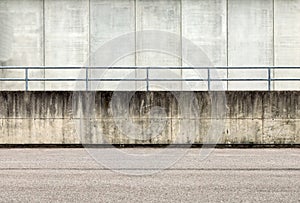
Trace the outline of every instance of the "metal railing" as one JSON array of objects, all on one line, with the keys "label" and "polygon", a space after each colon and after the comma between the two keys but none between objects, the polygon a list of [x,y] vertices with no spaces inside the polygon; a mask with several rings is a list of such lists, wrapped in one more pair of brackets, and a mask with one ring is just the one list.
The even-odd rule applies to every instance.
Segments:
[{"label": "metal railing", "polygon": [[[299,70],[300,75],[300,67],[108,67],[110,68],[104,67],[48,67],[40,66],[28,67],[6,66],[1,66],[0,70],[24,70],[24,78],[4,78],[1,76],[5,75],[5,72],[0,73],[0,82],[11,81],[20,81],[25,82],[25,86],[24,90],[29,92],[29,82],[70,82],[81,81],[85,82],[85,89],[89,91],[89,82],[95,81],[110,82],[126,81],[131,82],[136,82],[138,81],[146,83],[146,91],[150,91],[150,82],[193,82],[202,81],[207,82],[207,90],[210,91],[212,82],[225,82],[262,81],[267,82],[267,89],[265,90],[272,91],[271,84],[272,82],[281,81],[300,81],[300,77],[296,78],[280,78],[276,77],[272,74],[274,70],[291,69],[295,69]],[[205,78],[154,78],[150,77],[150,70],[207,70],[207,77]],[[141,78],[92,78],[88,72],[92,70],[143,70],[145,77]],[[32,70],[81,70],[85,72],[85,76],[78,78],[64,78],[60,77],[54,78],[48,78],[42,77],[36,78],[29,77],[29,71]],[[232,78],[228,77],[228,72],[232,70],[267,70],[267,77],[257,78]],[[220,70],[227,70],[227,78],[216,78],[212,77],[212,71],[217,71]]]}]

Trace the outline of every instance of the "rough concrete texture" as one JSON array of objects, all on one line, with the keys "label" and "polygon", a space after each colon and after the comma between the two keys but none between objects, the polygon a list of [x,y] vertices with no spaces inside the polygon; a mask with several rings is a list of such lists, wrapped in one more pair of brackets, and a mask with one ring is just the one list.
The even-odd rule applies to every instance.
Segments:
[{"label": "rough concrete texture", "polygon": [[45,66],[74,66],[83,65],[87,61],[88,55],[89,31],[89,3],[85,0],[45,0],[44,10],[45,14]]},{"label": "rough concrete texture", "polygon": [[[204,159],[199,155],[200,149],[184,149],[184,155],[171,166],[154,174],[147,175],[154,167],[131,168],[126,163],[127,159],[112,159],[111,162],[120,163],[112,172],[111,167],[104,166],[102,162],[96,162],[86,149],[0,149],[0,172],[1,180],[0,197],[3,202],[159,202],[228,202],[232,203],[249,202],[299,202],[300,196],[299,192],[300,188],[300,149],[216,149]],[[159,149],[147,148],[138,148],[130,149],[115,149],[126,154],[138,157],[155,153],[159,153]],[[111,149],[102,149],[103,153],[109,153]],[[124,174],[141,174],[137,176]],[[146,164],[151,160],[145,159]],[[168,156],[175,156],[170,152]],[[125,167],[130,169],[124,171]],[[163,149],[167,151],[172,149]]]},{"label": "rough concrete texture", "polygon": [[227,36],[226,31],[227,27],[226,10],[226,1],[220,0],[214,1],[212,4],[212,1],[185,0],[182,0],[182,35],[203,49],[210,59],[215,66],[227,66],[227,45],[226,38]]},{"label": "rough concrete texture", "polygon": [[[0,172],[1,180],[0,197],[3,202],[135,202],[227,202],[235,203],[246,202],[299,202],[300,179],[300,149],[216,149],[204,159],[199,155],[200,149],[184,149],[184,155],[171,166],[154,174],[147,175],[154,167],[144,167],[136,168],[128,167],[126,160],[114,159],[110,161],[120,163],[112,172],[111,167],[105,166],[98,162],[84,149],[0,149]],[[115,149],[126,154],[138,157],[149,154],[158,153],[159,149],[147,148],[138,148],[130,149]],[[109,153],[111,149],[102,149],[103,153]],[[124,174],[141,174],[138,176]],[[151,160],[145,159],[146,164]],[[168,156],[175,156],[170,152]],[[125,167],[130,169],[124,171]]]},{"label": "rough concrete texture", "polygon": [[[218,0],[210,1],[180,0],[66,0],[1,0],[0,5],[0,13],[8,15],[13,28],[12,57],[1,65],[26,66],[62,66],[103,65],[101,57],[94,53],[105,43],[125,33],[153,29],[167,31],[188,39],[202,49],[215,66],[300,66],[299,55],[299,14],[300,0],[262,0],[242,1],[232,0],[222,1]],[[138,53],[123,57],[109,65],[116,66],[185,66],[189,64],[179,58],[183,54],[182,45],[182,39],[170,44],[177,56],[171,56],[157,51]],[[222,82],[226,90],[267,90],[267,82]],[[60,83],[54,82],[35,82],[31,90],[71,90],[73,83],[69,82]],[[219,73],[221,78],[266,77],[265,71],[225,71]],[[32,77],[75,77],[79,74],[75,72],[66,74],[61,71],[42,71],[38,70],[32,72]],[[300,82],[273,82],[272,87],[276,90],[299,90]],[[1,82],[1,88],[5,90],[22,90],[25,83],[17,82]],[[284,74],[280,71],[274,71],[273,75],[277,78],[299,77],[299,71],[285,69]],[[23,77],[24,73],[20,71],[3,70],[0,77]],[[146,47],[147,40],[136,38],[129,44],[133,49]],[[169,77],[170,72],[153,72],[153,76]],[[112,82],[101,89],[112,90],[117,87],[117,83]],[[190,74],[183,71],[172,71],[181,78]],[[177,90],[184,89],[181,84],[176,83],[172,85]],[[204,84],[199,84],[195,90],[203,90],[207,89]],[[135,71],[135,78],[143,77],[143,73]],[[119,47],[113,53],[109,51],[105,54],[110,55],[120,52]],[[117,73],[106,72],[107,77],[113,76]]]},{"label": "rough concrete texture", "polygon": [[274,40],[275,44],[274,45],[276,50],[275,55],[275,64],[278,66],[299,66],[300,62],[300,34],[299,36],[300,30],[300,24],[298,23],[300,19],[300,5],[299,0],[292,0],[288,1],[282,0],[276,0],[274,6],[274,13],[275,17],[274,24]]},{"label": "rough concrete texture", "polygon": [[[300,110],[299,106],[300,96],[299,92],[226,92],[226,101],[222,97],[214,97],[210,92],[196,92],[194,103],[190,102],[188,97],[181,95],[182,99],[171,92],[136,92],[130,97],[130,92],[121,92],[117,94],[113,92],[82,93],[85,100],[77,100],[79,93],[75,94],[71,92],[1,92],[0,97],[1,106],[0,113],[1,127],[0,144],[31,144],[38,143],[49,144],[53,143],[62,144],[88,143],[139,144],[203,143],[212,140],[222,144],[237,144],[242,143],[247,144],[251,143],[258,144],[300,144]],[[223,107],[225,112],[224,116],[220,113]],[[215,105],[214,100],[222,101]],[[130,101],[127,106],[126,101]],[[218,109],[216,114],[215,109]]]},{"label": "rough concrete texture", "polygon": [[[1,12],[0,13],[0,31],[1,29],[0,36],[0,65],[4,62],[10,59],[11,58],[12,50],[12,35],[13,31],[12,29],[11,20],[8,15],[7,13]],[[2,4],[1,6],[1,10],[5,8]]]},{"label": "rough concrete texture", "polygon": [[[43,52],[44,48],[43,37],[43,0],[28,0],[24,1],[16,0],[2,0],[0,3],[0,13],[5,14],[9,20],[12,29],[10,34],[11,38],[6,40],[12,40],[11,42],[7,41],[6,44],[11,44],[12,50],[11,57],[3,62],[2,65],[9,66],[36,66],[43,65],[43,58],[44,56]],[[1,78],[23,78],[25,74],[23,70],[1,70]],[[24,90],[24,83],[20,82],[0,82],[0,87],[5,90],[12,90],[10,89],[19,90]],[[44,77],[44,70],[36,70],[31,72],[33,77]],[[36,83],[36,88],[43,88],[43,84],[39,83]],[[7,32],[10,30],[2,31],[1,32]]]},{"label": "rough concrete texture", "polygon": [[43,0],[27,0],[23,1],[19,0],[0,0],[0,13],[4,13],[7,14],[13,28],[12,38],[12,56],[9,60],[4,63],[4,65],[21,66],[34,66],[43,65],[43,51],[44,47],[43,40]]}]

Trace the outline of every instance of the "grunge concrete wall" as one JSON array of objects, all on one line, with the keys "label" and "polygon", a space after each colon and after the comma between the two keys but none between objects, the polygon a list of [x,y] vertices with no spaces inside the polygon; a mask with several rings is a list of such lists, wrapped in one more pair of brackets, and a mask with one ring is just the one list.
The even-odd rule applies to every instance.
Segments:
[{"label": "grunge concrete wall", "polygon": [[[12,36],[12,54],[10,59],[1,64],[5,66],[68,66],[97,65],[96,57],[88,57],[104,43],[124,33],[153,29],[167,31],[189,39],[206,53],[215,66],[300,66],[300,24],[300,0],[253,0],[249,1],[233,0],[0,0],[0,13],[8,18],[13,29]],[[159,53],[144,52],[128,56],[117,62],[114,66],[187,66],[180,58]],[[219,76],[227,78],[258,78],[267,77],[267,72],[259,70],[232,70],[228,71],[224,70]],[[223,82],[226,90],[267,90],[267,82]],[[66,78],[77,77],[77,71],[47,70],[36,70],[29,73],[31,77],[42,77],[50,78],[60,76]],[[34,90],[70,90],[74,82],[33,82]],[[273,83],[273,90],[299,90],[300,84],[297,80],[287,83],[278,81]],[[295,69],[273,71],[273,75],[278,78],[300,77],[300,72]],[[2,82],[1,90],[23,90],[24,85],[20,82]],[[20,71],[2,70],[1,77],[23,77],[24,73]],[[175,51],[181,53],[181,42],[174,42],[178,45]],[[117,85],[111,82],[111,87]],[[139,39],[132,42],[139,43]],[[178,75],[183,73],[177,70]],[[132,44],[135,48],[138,44]]]},{"label": "grunge concrete wall", "polygon": [[[110,103],[114,92],[95,92],[95,108],[90,110],[95,113],[89,118],[88,126],[83,129],[84,143],[101,144],[109,143],[120,144],[139,144],[202,143],[209,129],[213,128],[214,119],[221,119],[212,115],[211,96],[209,92],[196,92],[198,115],[196,119],[179,113],[180,106],[172,93],[168,92],[135,92],[131,100],[128,111],[130,112],[128,119],[135,123],[144,133],[151,136],[144,140],[136,140],[128,127],[128,120],[114,117]],[[80,128],[76,128],[80,120],[80,106],[86,109],[90,107],[84,102],[72,109],[75,93],[58,91],[48,92],[2,92],[0,94],[0,144],[75,144],[81,142],[80,136],[76,133],[80,132]],[[216,136],[220,137],[218,143],[223,144],[300,144],[300,92],[287,91],[277,92],[260,92],[248,91],[242,92],[230,91],[225,93],[226,99],[226,115],[222,119],[223,127]],[[165,110],[165,117],[148,117],[149,107],[159,106]],[[152,122],[166,122],[160,132],[157,127],[149,128]],[[121,103],[117,106],[122,109],[121,101],[131,92],[122,92],[116,100]],[[178,122],[188,122],[189,126],[179,130]],[[121,120],[121,126],[117,126],[115,122]],[[130,133],[124,133],[120,128],[126,129]],[[181,105],[188,106],[188,100]],[[83,93],[87,97],[93,93]],[[175,141],[176,136],[181,136],[179,140]],[[181,134],[177,134],[180,130]],[[191,139],[194,135],[195,139]]]}]

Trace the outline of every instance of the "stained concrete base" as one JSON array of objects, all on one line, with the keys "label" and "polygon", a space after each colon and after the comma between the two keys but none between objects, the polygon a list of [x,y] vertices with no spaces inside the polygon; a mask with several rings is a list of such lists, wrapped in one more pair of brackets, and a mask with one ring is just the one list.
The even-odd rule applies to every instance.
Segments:
[{"label": "stained concrete base", "polygon": [[215,144],[300,144],[300,92],[220,92],[216,93],[206,92],[195,92],[191,93],[183,92],[78,92],[0,92],[0,101],[1,105],[0,112],[0,144],[135,144]]}]

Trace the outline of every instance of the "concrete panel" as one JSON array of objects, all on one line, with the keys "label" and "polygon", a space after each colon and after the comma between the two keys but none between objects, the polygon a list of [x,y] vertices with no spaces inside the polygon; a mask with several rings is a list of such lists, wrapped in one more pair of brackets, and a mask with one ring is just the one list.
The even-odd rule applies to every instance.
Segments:
[{"label": "concrete panel", "polygon": [[72,120],[68,119],[0,119],[1,132],[0,143],[5,144],[11,143],[12,144],[40,144],[44,143],[55,144],[63,144],[80,143],[80,140],[76,133],[75,125],[74,125]]},{"label": "concrete panel", "polygon": [[[300,77],[300,69],[298,68],[295,68],[291,69],[278,69],[274,70],[274,74],[273,78],[278,79],[299,79]],[[300,81],[275,81],[274,80],[273,85],[274,90],[278,91],[283,90],[300,90]]]},{"label": "concrete panel", "polygon": [[268,79],[268,69],[244,69],[240,68],[242,69],[232,69],[228,71],[229,73],[229,79]]},{"label": "concrete panel", "polygon": [[[162,0],[158,1],[152,0],[136,0],[136,30],[139,31],[151,30],[156,31],[164,31],[175,34],[178,38],[175,40],[171,40],[172,38],[167,33],[157,32],[151,33],[147,38],[143,36],[137,36],[136,42],[138,51],[136,55],[136,66],[181,66],[181,3],[177,0]],[[150,86],[156,90],[172,89],[177,90],[181,90],[181,82],[175,82],[171,85],[165,86],[165,84],[158,82],[150,82]],[[181,78],[181,70],[170,70],[163,74],[153,73],[151,77],[155,78],[158,76],[163,77],[167,77],[171,74],[175,74],[177,78]],[[170,52],[166,54],[166,50],[170,50]]]},{"label": "concrete panel", "polygon": [[[197,69],[184,70],[183,68],[182,73],[182,79],[184,79],[187,81],[182,82],[182,90],[187,91],[192,91],[190,90],[197,91],[204,91],[208,90],[208,85],[207,81],[201,81],[207,79],[208,71],[205,69]],[[199,80],[197,81],[188,81],[190,79],[195,80]],[[180,76],[177,77],[180,78]]]},{"label": "concrete panel", "polygon": [[275,66],[300,66],[300,23],[299,25],[300,17],[300,0],[275,0],[274,9],[274,26],[275,58]]},{"label": "concrete panel", "polygon": [[4,13],[8,14],[13,31],[12,36],[13,40],[12,49],[12,58],[3,65],[20,66],[38,66],[43,65],[43,4],[42,0],[2,0],[0,3],[0,13]]},{"label": "concrete panel", "polygon": [[11,20],[8,12],[7,13],[7,8],[5,5],[1,4],[0,5],[0,31],[1,29],[0,36],[0,67],[2,64],[2,62],[4,62],[8,60],[12,57],[12,39],[13,29]]},{"label": "concrete panel", "polygon": [[[43,0],[28,0],[24,1],[20,0],[4,0],[0,2],[0,14],[5,16],[9,19],[6,23],[10,23],[11,28],[11,33],[5,33],[11,35],[9,39],[5,40],[11,40],[11,53],[8,60],[7,60],[1,65],[10,66],[39,66],[43,65],[43,4]],[[25,83],[19,82],[1,82],[0,86],[2,90],[24,90]],[[24,78],[24,70],[2,70],[0,74],[2,78]],[[36,73],[39,77],[43,77],[45,71],[41,70],[37,70]],[[41,82],[36,84],[37,87],[43,88],[43,83]],[[5,45],[10,45],[10,43],[6,41]],[[3,34],[8,31],[9,30],[4,30]],[[8,51],[9,47],[3,50]]]},{"label": "concrete panel", "polygon": [[86,89],[86,83],[82,81],[48,81],[47,83],[46,81],[45,91],[54,91],[52,90],[59,91],[85,91]]},{"label": "concrete panel", "polygon": [[[131,39],[124,38],[128,43],[118,46],[120,43],[113,43],[121,36],[135,31],[135,4],[134,0],[91,0],[90,12],[90,64],[93,66],[103,66],[107,67],[112,66],[135,66],[135,34],[129,35],[127,36]],[[113,90],[118,89],[119,82],[100,82],[102,83],[91,84],[92,90]],[[118,71],[96,70],[90,72],[91,77],[96,78],[108,77],[115,78]],[[135,90],[135,86],[132,86],[132,83],[128,84],[121,83],[121,86],[128,90]],[[123,69],[121,78],[128,78],[132,71],[130,70],[124,71]]]},{"label": "concrete panel", "polygon": [[300,96],[297,91],[275,91],[264,95],[262,102],[263,106],[263,113],[264,118],[273,119],[296,119],[300,117]]},{"label": "concrete panel", "polygon": [[[274,32],[275,54],[274,52],[275,60],[275,66],[300,66],[300,23],[299,25],[300,17],[300,0],[289,0],[285,1],[281,0],[275,0],[274,11],[274,24]],[[274,90],[300,90],[300,81],[290,82],[283,82],[274,82]],[[275,70],[274,74],[276,78],[299,78],[299,71],[295,69],[288,69],[286,70]]]},{"label": "concrete panel", "polygon": [[[89,5],[88,1],[82,0],[45,0],[45,66],[82,66],[86,63],[88,58],[89,28]],[[80,70],[74,70],[66,75],[60,70],[55,71],[45,70],[45,78],[64,78],[65,76],[69,77],[76,78],[80,72]],[[70,86],[74,86],[74,83],[63,82],[61,83],[56,82],[56,85],[46,82],[45,87],[46,90],[52,90],[52,88],[56,88],[64,90],[70,89]]]},{"label": "concrete panel", "polygon": [[246,1],[232,0],[228,0],[228,66],[268,66],[273,65],[273,0],[263,0],[265,1],[258,0]]},{"label": "concrete panel", "polygon": [[[228,3],[228,66],[273,66],[273,0],[267,0],[263,1],[259,0],[247,1],[229,0]],[[256,83],[254,82],[248,85],[243,82],[228,82],[228,90],[264,90],[268,87],[263,83],[260,82]],[[264,75],[264,69],[259,73],[256,71],[251,71],[246,75],[249,77],[256,77],[257,75]],[[234,74],[234,77],[243,77],[244,73],[237,75],[232,71],[228,71],[228,77],[231,78]]]},{"label": "concrete panel", "polygon": [[260,119],[228,119],[227,122],[228,132],[229,136],[226,136],[225,140],[219,143],[223,143],[225,142],[228,144],[247,144],[251,143],[260,144],[263,142],[262,137],[263,137],[262,126],[262,120]]},{"label": "concrete panel", "polygon": [[88,21],[89,17],[88,12],[89,6],[88,1],[84,0],[45,0],[45,55],[46,53],[45,64],[47,66],[81,66],[86,62],[88,54],[88,35],[89,25]]},{"label": "concrete panel", "polygon": [[[103,44],[120,36],[135,31],[135,4],[133,0],[104,0],[106,1],[98,0],[91,0],[90,11],[90,35],[91,41],[90,45],[91,53],[91,64],[96,66],[101,65],[101,56],[97,56],[97,51]],[[135,56],[133,55],[129,57],[126,57],[126,60],[123,60],[121,64],[114,61],[111,62],[114,67],[119,65],[126,66],[135,66]],[[117,49],[107,51],[111,51],[118,52],[117,48],[118,49],[122,49],[122,47],[112,47]],[[134,50],[135,44],[132,44],[132,50]],[[107,54],[113,54],[108,52],[107,52]]]},{"label": "concrete panel", "polygon": [[[228,78],[231,79],[268,79],[268,70],[266,69],[230,69],[232,70],[228,70]],[[229,81],[228,84],[228,90],[239,90],[243,91],[248,90],[268,90],[268,82],[266,81]]]},{"label": "concrete panel", "polygon": [[[94,81],[89,83],[89,90],[94,91],[137,91],[139,90],[137,86],[136,87],[136,82],[132,81],[108,81],[94,82]],[[141,89],[141,91],[145,91],[147,89],[143,88],[145,89]]]},{"label": "concrete panel", "polygon": [[297,134],[295,134],[297,129],[297,120],[285,119],[266,119],[262,122],[264,122],[263,127],[263,143],[278,144],[294,144],[296,140]]},{"label": "concrete panel", "polygon": [[228,91],[256,91],[254,90],[263,91],[267,91],[268,89],[268,82],[260,81],[243,81],[239,82],[235,81],[230,81],[232,82],[228,82]]},{"label": "concrete panel", "polygon": [[151,125],[154,119],[148,118],[150,119],[138,119],[132,118],[131,120],[134,124],[134,129],[128,125],[128,120],[123,119],[97,119],[93,121],[97,127],[97,131],[102,133],[95,137],[95,133],[90,139],[89,137],[82,139],[89,143],[94,143],[92,144],[101,143],[131,144],[152,144],[150,143],[157,144],[161,143],[163,144],[167,144],[172,142],[171,124],[171,120],[167,120],[163,128],[158,128],[154,125]]},{"label": "concrete panel", "polygon": [[226,32],[226,1],[220,0],[199,0],[182,0],[182,36],[188,39],[193,43],[199,47],[208,57],[215,66],[227,66],[226,40],[227,36]]},{"label": "concrete panel", "polygon": [[293,91],[293,90],[295,91],[300,90],[300,81],[296,81],[290,82],[292,81],[276,81],[275,84],[274,90],[279,91]]},{"label": "concrete panel", "polygon": [[25,89],[25,82],[15,81],[0,81],[0,87],[1,91],[24,91]]},{"label": "concrete panel", "polygon": [[[179,36],[181,35],[181,26],[180,1],[174,0],[162,0],[158,1],[150,0],[137,0],[136,5],[137,12],[136,27],[137,31],[152,30],[164,31],[173,33]],[[178,48],[173,51],[179,55],[175,56],[171,56],[165,53],[161,53],[159,49],[159,43],[165,38],[157,38],[156,41],[152,41],[150,42],[145,39],[139,38],[141,39],[137,39],[137,46],[142,50],[147,46],[146,42],[150,43],[157,42],[157,50],[148,52],[141,53],[137,53],[137,66],[181,66],[181,60],[180,41],[172,42],[175,44],[169,44],[170,47]]]}]

